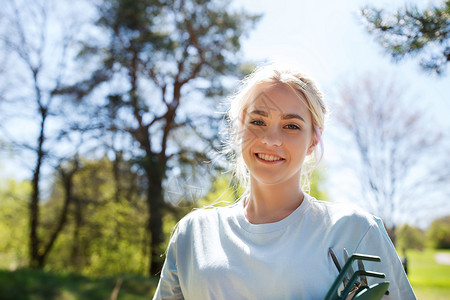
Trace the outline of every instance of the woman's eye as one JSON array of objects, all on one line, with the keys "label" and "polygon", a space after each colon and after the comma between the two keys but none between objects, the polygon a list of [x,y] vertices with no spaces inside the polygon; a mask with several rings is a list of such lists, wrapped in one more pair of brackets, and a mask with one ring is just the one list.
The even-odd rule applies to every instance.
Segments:
[{"label": "woman's eye", "polygon": [[288,124],[284,126],[286,127],[284,128],[289,129],[294,129],[298,130],[302,129],[297,125],[295,124]]},{"label": "woman's eye", "polygon": [[263,121],[261,120],[254,120],[250,122],[250,124],[257,125],[257,126],[261,126],[265,125]]}]

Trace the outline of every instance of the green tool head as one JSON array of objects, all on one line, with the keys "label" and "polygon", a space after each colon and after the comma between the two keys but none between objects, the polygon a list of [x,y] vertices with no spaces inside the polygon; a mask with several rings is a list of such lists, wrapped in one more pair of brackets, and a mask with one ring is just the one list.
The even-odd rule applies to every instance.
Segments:
[{"label": "green tool head", "polygon": [[[389,286],[389,282],[384,282],[368,286],[366,277],[370,277],[385,278],[385,275],[382,273],[367,271],[364,268],[362,261],[373,261],[378,262],[382,260],[377,256],[358,254],[354,254],[347,259],[343,267],[340,266],[336,256],[330,247],[329,252],[339,272],[338,276],[329,290],[324,300],[342,300],[347,299],[370,300],[378,300],[382,298],[384,294],[388,293],[387,290]],[[353,262],[357,260],[358,262],[358,270],[354,272],[352,266]],[[339,293],[339,288],[343,283],[344,289]],[[344,258],[348,255],[344,248]]]},{"label": "green tool head", "polygon": [[383,296],[387,291],[389,286],[389,282],[384,282],[376,284],[370,286],[370,287],[364,289],[356,294],[352,299],[363,300],[378,300],[382,298]]}]

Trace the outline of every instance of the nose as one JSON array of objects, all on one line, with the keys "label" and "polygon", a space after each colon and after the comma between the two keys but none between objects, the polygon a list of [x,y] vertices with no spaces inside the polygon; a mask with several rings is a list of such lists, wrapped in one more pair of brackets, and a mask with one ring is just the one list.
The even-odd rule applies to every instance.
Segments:
[{"label": "nose", "polygon": [[267,129],[264,133],[263,137],[262,138],[262,143],[263,143],[269,146],[281,146],[282,142],[282,140],[280,132],[274,128],[270,129]]}]

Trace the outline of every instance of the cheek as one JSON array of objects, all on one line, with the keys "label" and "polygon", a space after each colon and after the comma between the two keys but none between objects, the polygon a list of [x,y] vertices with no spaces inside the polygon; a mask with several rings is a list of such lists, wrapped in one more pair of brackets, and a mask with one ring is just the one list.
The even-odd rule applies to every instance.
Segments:
[{"label": "cheek", "polygon": [[298,137],[290,139],[289,138],[287,142],[285,139],[286,146],[289,147],[290,151],[299,155],[300,156],[298,157],[307,155],[307,153],[309,149],[310,143],[309,144],[309,139],[302,136],[303,137]]},{"label": "cheek", "polygon": [[244,146],[252,144],[255,141],[262,135],[262,130],[257,127],[255,128],[256,127],[245,126],[244,128],[243,126],[241,137],[241,143],[244,149]]}]

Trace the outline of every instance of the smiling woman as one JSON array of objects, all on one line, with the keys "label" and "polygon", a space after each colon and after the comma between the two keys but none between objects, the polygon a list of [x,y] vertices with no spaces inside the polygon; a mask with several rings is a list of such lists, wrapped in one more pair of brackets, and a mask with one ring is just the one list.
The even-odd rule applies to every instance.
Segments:
[{"label": "smiling woman", "polygon": [[[233,153],[236,167],[235,173],[247,190],[239,202],[227,207],[196,210],[181,220],[173,235],[167,251],[167,256],[154,299],[324,299],[338,274],[333,260],[328,254],[330,248],[352,253],[362,253],[381,257],[382,263],[365,266],[370,270],[384,273],[390,283],[390,299],[416,299],[403,270],[402,265],[380,219],[348,205],[318,201],[302,190],[301,178],[308,175],[319,159],[314,154],[320,144],[326,110],[319,90],[313,81],[298,72],[272,65],[260,68],[244,80],[240,90],[232,99],[228,115],[230,126],[230,149]],[[376,284],[378,279],[369,278],[369,284]]]},{"label": "smiling woman", "polygon": [[[243,154],[247,148],[256,138],[261,137],[266,142],[270,142],[270,130],[266,136],[261,130],[267,129],[269,124],[263,122],[275,121],[274,117],[283,122],[283,132],[303,137],[311,140],[312,147],[306,157],[300,174],[303,180],[303,187],[308,188],[308,177],[320,160],[323,150],[321,135],[323,129],[326,110],[322,98],[322,94],[316,84],[304,74],[299,72],[285,69],[279,66],[272,65],[260,68],[250,76],[244,79],[240,90],[232,99],[228,113],[230,129],[229,151],[235,155],[235,173],[242,186],[246,187],[248,193],[250,186],[250,173]],[[317,142],[320,146],[320,157],[318,153]],[[260,131],[255,126],[264,126]],[[311,134],[311,138],[305,135]],[[310,155],[313,151],[315,155]]]}]

